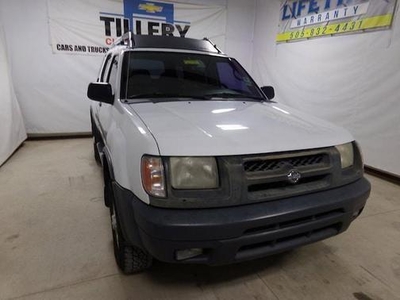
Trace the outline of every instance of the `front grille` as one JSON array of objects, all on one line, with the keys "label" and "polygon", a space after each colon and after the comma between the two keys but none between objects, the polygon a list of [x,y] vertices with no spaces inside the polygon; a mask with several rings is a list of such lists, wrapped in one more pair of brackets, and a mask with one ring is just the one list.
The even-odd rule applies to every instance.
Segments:
[{"label": "front grille", "polygon": [[244,166],[245,172],[259,172],[278,171],[282,169],[286,169],[288,166],[293,168],[308,167],[317,167],[323,165],[327,160],[326,155],[322,154],[314,155],[295,157],[286,158],[270,159],[259,159],[247,161],[244,162]]},{"label": "front grille", "polygon": [[269,182],[258,184],[250,185],[248,186],[248,190],[250,193],[255,192],[268,190],[285,189],[296,189],[297,186],[302,185],[306,185],[313,184],[318,181],[321,182],[325,181],[326,177],[326,175],[321,175],[317,176],[313,176],[305,178],[300,180],[298,184],[296,185],[285,180],[281,181],[273,182]]},{"label": "front grille", "polygon": [[[332,160],[332,150],[329,148],[325,149],[309,150],[302,151],[242,157],[242,166],[246,177],[247,197],[251,202],[258,201],[265,201],[299,195],[329,188],[333,177],[334,170]],[[294,182],[288,174],[295,170],[300,179]]]}]

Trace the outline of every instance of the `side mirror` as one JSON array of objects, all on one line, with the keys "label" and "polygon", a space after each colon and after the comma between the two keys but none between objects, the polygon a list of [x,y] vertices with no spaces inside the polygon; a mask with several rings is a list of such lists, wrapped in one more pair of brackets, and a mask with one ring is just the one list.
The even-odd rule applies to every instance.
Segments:
[{"label": "side mirror", "polygon": [[87,97],[92,100],[100,102],[108,103],[109,104],[113,104],[114,100],[114,96],[112,92],[112,88],[110,84],[106,83],[95,82],[89,84],[87,92]]},{"label": "side mirror", "polygon": [[262,87],[261,88],[261,89],[265,95],[266,95],[269,100],[272,100],[275,96],[275,92],[273,87],[271,86],[264,86]]}]

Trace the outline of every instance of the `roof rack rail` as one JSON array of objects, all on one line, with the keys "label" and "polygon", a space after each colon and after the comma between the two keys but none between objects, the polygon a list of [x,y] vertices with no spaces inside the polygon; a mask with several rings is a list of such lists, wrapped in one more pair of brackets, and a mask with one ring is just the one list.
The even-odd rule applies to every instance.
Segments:
[{"label": "roof rack rail", "polygon": [[203,40],[207,41],[217,50],[219,54],[223,54],[223,52],[219,49],[217,45],[210,40],[209,38],[205,37],[204,36]]},{"label": "roof rack rail", "polygon": [[[180,49],[195,50],[209,52],[213,52],[215,51],[219,54],[224,54],[209,38],[205,37],[201,40],[197,39],[185,38],[181,38],[175,37],[175,39],[171,39],[166,37],[159,37],[159,40],[154,40],[153,37],[144,35],[135,35],[132,31],[128,31],[120,37],[114,41],[110,48],[113,48],[119,46],[124,46],[130,48],[137,48],[135,47],[144,48],[149,48],[176,47]],[[173,41],[171,45],[170,41]]]},{"label": "roof rack rail", "polygon": [[116,46],[126,46],[132,48],[135,44],[133,31],[129,31],[127,32],[119,38],[115,40],[111,47],[112,48]]}]

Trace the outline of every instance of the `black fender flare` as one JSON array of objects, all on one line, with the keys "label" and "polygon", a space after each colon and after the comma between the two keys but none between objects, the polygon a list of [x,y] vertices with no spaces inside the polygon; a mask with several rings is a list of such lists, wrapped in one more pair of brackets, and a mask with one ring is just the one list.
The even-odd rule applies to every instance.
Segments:
[{"label": "black fender flare", "polygon": [[108,172],[109,179],[112,181],[115,181],[115,177],[113,167],[112,161],[109,150],[108,149],[106,146],[103,146],[100,153],[101,153],[102,166],[103,166],[104,173]]}]

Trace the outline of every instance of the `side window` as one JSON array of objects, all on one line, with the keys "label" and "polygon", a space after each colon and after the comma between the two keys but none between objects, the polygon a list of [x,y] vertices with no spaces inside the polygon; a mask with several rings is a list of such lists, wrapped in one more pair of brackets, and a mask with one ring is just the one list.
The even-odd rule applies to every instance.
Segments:
[{"label": "side window", "polygon": [[115,93],[116,89],[116,82],[118,71],[118,55],[114,56],[110,65],[109,71],[106,82],[110,83],[112,87],[113,93]]},{"label": "side window", "polygon": [[100,82],[104,82],[106,78],[106,74],[108,74],[111,58],[111,54],[109,54],[105,59],[105,61],[102,68],[99,80]]}]

